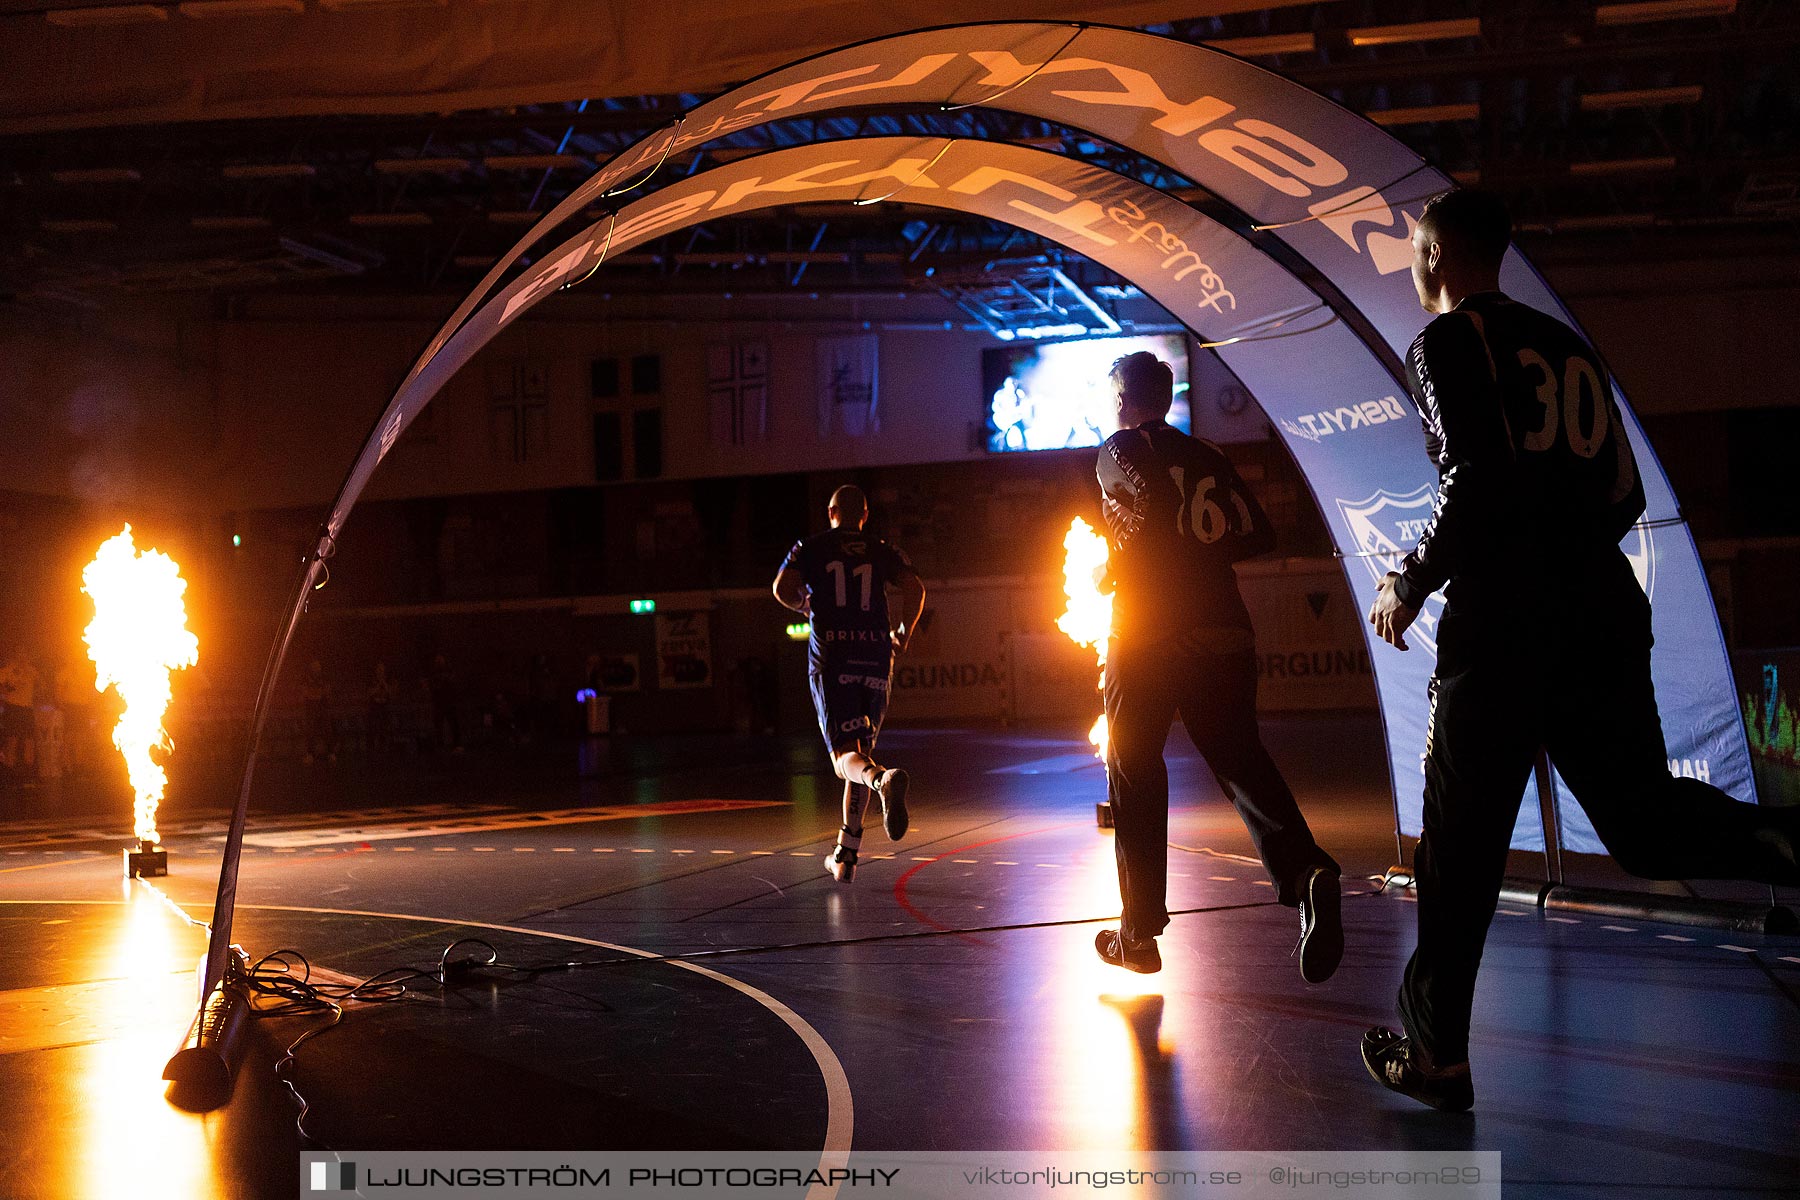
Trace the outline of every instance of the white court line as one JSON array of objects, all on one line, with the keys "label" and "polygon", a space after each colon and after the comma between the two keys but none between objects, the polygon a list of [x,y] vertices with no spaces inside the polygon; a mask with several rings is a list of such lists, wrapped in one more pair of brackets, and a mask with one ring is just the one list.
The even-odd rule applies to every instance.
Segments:
[{"label": "white court line", "polygon": [[1800,957],[1790,956],[1782,956],[1779,961],[1795,964],[1800,964]]},{"label": "white court line", "polygon": [[1581,924],[1582,922],[1578,919],[1559,916],[1546,915],[1544,919],[1549,922],[1568,924]]},{"label": "white court line", "polygon": [[951,862],[959,864],[977,864],[979,860],[961,859],[955,859]]},{"label": "white court line", "polygon": [[[854,1113],[851,1089],[842,1064],[822,1035],[789,1007],[760,989],[705,966],[677,959],[663,959],[667,965],[687,970],[736,990],[766,1008],[797,1035],[815,1059],[827,1092],[827,1127],[819,1166],[824,1171],[847,1166],[853,1133]],[[242,909],[380,918],[485,929],[580,944],[660,960],[663,956],[651,951],[572,935],[494,923],[411,914],[264,904],[238,904]],[[807,1192],[808,1200],[828,1200],[836,1195],[836,1187],[816,1185]]]},{"label": "white court line", "polygon": [[1720,944],[1716,947],[1722,950],[1743,953],[1755,953],[1754,948],[1747,947],[1730,944]]},{"label": "white court line", "polygon": [[1656,935],[1661,940],[1666,940],[1679,943],[1692,943],[1695,939],[1683,936],[1670,934]]},{"label": "white court line", "polygon": [[1625,933],[1631,933],[1637,931],[1635,927],[1628,927],[1617,925],[1609,925],[1601,926],[1602,930]]}]

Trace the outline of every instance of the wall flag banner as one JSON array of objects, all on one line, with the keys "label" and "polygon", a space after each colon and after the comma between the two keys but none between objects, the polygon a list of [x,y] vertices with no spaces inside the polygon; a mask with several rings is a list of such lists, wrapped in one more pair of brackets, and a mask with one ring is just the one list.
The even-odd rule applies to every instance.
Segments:
[{"label": "wall flag banner", "polygon": [[658,688],[665,690],[707,688],[713,685],[709,613],[703,611],[674,614],[656,613],[655,628]]},{"label": "wall flag banner", "polygon": [[[702,104],[608,161],[500,259],[433,337],[390,402],[346,477],[267,667],[254,726],[259,730],[292,630],[352,508],[395,440],[456,371],[514,319],[634,246],[705,220],[784,204],[886,199],[977,214],[1027,229],[1101,263],[1143,289],[1218,352],[1282,434],[1327,519],[1358,605],[1366,611],[1382,574],[1409,547],[1432,504],[1436,480],[1400,375],[1400,358],[1424,322],[1409,277],[1409,239],[1425,200],[1451,182],[1378,127],[1292,81],[1215,50],[1128,30],[1072,24],[1000,23],[925,30],[846,47],[775,70]],[[1748,745],[1701,562],[1665,477],[1624,397],[1615,391],[1649,496],[1646,518],[1625,540],[1654,610],[1656,680],[1670,759],[1692,763],[1733,796],[1755,798]],[[1240,213],[1253,242],[1162,193],[1077,160],[999,143],[927,137],[860,139],[797,146],[685,176],[663,168],[669,157],[758,124],[828,116],[843,109],[985,104],[1089,132],[1174,169]],[[1426,697],[1441,601],[1431,600],[1408,655],[1370,642],[1400,829],[1419,832]],[[222,970],[255,751],[251,751],[226,847],[207,982]],[[1509,253],[1502,282],[1513,297],[1568,321],[1568,313],[1522,255]],[[1573,851],[1600,851],[1594,832],[1564,790],[1562,844]],[[1525,804],[1514,846],[1541,847],[1535,802]],[[1330,285],[1323,297],[1281,265],[1297,256]],[[591,206],[622,205],[586,227],[565,229]]]},{"label": "wall flag banner", "polygon": [[842,433],[855,437],[879,431],[878,358],[879,339],[874,333],[836,337],[822,337],[816,343],[819,432],[822,437]]}]

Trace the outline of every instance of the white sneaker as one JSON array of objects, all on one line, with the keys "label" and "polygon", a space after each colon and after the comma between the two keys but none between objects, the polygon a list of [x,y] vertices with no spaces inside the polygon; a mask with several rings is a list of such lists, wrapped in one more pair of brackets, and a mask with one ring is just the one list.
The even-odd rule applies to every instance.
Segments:
[{"label": "white sneaker", "polygon": [[906,804],[906,796],[909,785],[909,778],[905,770],[890,768],[883,771],[875,780],[873,788],[881,802],[884,828],[890,840],[897,841],[903,838],[909,827],[909,816]]}]

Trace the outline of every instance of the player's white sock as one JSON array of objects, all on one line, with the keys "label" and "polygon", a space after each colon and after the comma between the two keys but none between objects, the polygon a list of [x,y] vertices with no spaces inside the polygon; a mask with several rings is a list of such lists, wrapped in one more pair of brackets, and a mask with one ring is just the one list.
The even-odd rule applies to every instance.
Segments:
[{"label": "player's white sock", "polygon": [[853,831],[846,827],[840,827],[838,835],[838,844],[848,849],[855,850],[860,848],[863,833],[860,829]]}]

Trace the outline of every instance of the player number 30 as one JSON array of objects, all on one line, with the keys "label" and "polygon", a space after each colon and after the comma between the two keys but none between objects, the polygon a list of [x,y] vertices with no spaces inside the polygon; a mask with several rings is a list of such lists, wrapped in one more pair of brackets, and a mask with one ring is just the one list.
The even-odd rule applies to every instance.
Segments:
[{"label": "player number 30", "polygon": [[1572,356],[1567,361],[1560,384],[1551,365],[1533,349],[1523,349],[1518,352],[1520,365],[1537,374],[1536,397],[1543,409],[1542,423],[1539,428],[1526,434],[1523,444],[1525,451],[1540,452],[1550,449],[1555,443],[1559,424],[1566,433],[1569,445],[1579,457],[1592,458],[1597,454],[1608,433],[1610,404],[1602,392],[1601,381],[1595,368],[1582,357]]}]

